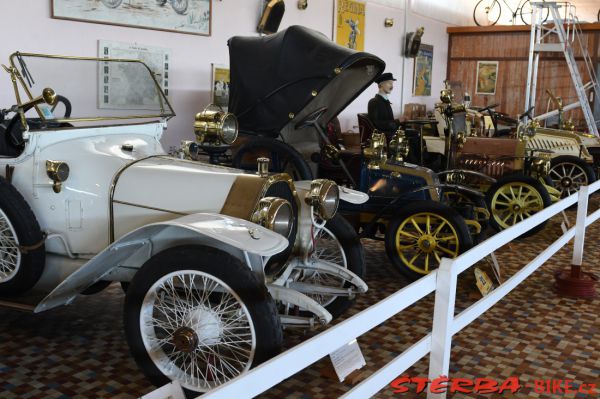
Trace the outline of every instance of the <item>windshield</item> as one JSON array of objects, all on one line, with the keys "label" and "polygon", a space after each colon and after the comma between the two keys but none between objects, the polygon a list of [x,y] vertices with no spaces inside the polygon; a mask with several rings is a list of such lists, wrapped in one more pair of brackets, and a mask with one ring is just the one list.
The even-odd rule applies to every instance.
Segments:
[{"label": "windshield", "polygon": [[17,104],[22,105],[41,95],[44,89],[51,88],[57,96],[57,103],[49,105],[42,102],[31,109],[28,115],[35,115],[43,120],[54,120],[69,122],[84,122],[147,118],[171,118],[174,114],[164,90],[168,81],[162,74],[155,73],[149,66],[138,60],[57,56],[23,53],[14,53],[10,58],[11,67],[8,71],[18,83],[15,87]]}]

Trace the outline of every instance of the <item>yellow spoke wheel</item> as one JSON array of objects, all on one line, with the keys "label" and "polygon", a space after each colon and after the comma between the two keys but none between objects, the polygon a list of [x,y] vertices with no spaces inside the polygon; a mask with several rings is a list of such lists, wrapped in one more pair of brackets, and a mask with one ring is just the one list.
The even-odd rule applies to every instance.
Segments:
[{"label": "yellow spoke wheel", "polygon": [[458,213],[451,208],[441,203],[430,201],[414,202],[402,210],[390,221],[386,235],[386,249],[391,260],[401,273],[411,280],[415,280],[439,267],[442,257],[454,258],[470,246],[472,242],[466,223]]},{"label": "yellow spoke wheel", "polygon": [[[496,183],[491,186],[486,194],[486,198],[491,214],[491,224],[496,230],[500,231],[508,228],[528,218],[551,204],[551,199],[545,187],[537,180],[527,176],[508,176],[498,180]],[[532,230],[523,235],[529,235],[538,231],[543,227],[543,223]]]}]

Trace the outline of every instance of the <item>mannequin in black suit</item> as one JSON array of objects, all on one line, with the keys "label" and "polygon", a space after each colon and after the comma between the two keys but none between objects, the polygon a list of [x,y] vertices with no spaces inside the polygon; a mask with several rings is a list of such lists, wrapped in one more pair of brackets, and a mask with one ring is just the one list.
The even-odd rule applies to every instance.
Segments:
[{"label": "mannequin in black suit", "polygon": [[396,81],[391,73],[384,73],[374,81],[378,84],[379,92],[368,102],[368,115],[375,128],[385,133],[388,138],[398,129],[400,122],[394,118],[391,104],[388,98],[393,89],[393,82]]}]

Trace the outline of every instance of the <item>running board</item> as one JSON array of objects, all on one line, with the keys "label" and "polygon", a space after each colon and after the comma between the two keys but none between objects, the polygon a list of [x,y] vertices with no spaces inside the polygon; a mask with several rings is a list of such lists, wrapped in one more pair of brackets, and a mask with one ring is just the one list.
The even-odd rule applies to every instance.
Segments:
[{"label": "running board", "polygon": [[0,297],[0,308],[5,308],[17,310],[26,312],[33,313],[38,303],[40,303],[47,294],[47,292],[38,291],[34,291],[22,295],[11,297]]}]

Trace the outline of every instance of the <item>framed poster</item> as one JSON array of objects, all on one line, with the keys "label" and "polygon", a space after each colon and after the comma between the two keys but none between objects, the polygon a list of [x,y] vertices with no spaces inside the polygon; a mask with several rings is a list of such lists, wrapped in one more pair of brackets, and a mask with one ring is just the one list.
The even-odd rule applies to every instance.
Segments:
[{"label": "framed poster", "polygon": [[433,45],[421,44],[414,62],[413,91],[413,96],[431,96],[432,65],[433,59]]},{"label": "framed poster", "polygon": [[211,32],[211,20],[212,0],[52,0],[52,18],[143,28],[191,34],[210,36]]},{"label": "framed poster", "polygon": [[366,2],[358,0],[335,0],[334,23],[334,42],[345,47],[359,51],[364,51],[365,20],[366,10]]},{"label": "framed poster", "polygon": [[498,68],[498,61],[478,61],[477,64],[476,90],[476,94],[487,95],[494,95],[496,92],[496,87]]},{"label": "framed poster", "polygon": [[[98,72],[99,76],[98,104],[100,109],[153,109],[156,104],[156,91],[154,83],[151,78],[145,79],[135,78],[139,71],[140,64],[132,65],[121,63],[105,62]],[[167,96],[169,95],[169,81],[171,50],[165,48],[136,44],[99,40],[99,58],[105,58],[138,59],[142,61],[154,72],[156,80]]]},{"label": "framed poster", "polygon": [[211,102],[221,107],[226,111],[228,108],[230,81],[230,71],[228,65],[212,64],[212,73],[211,96]]}]

